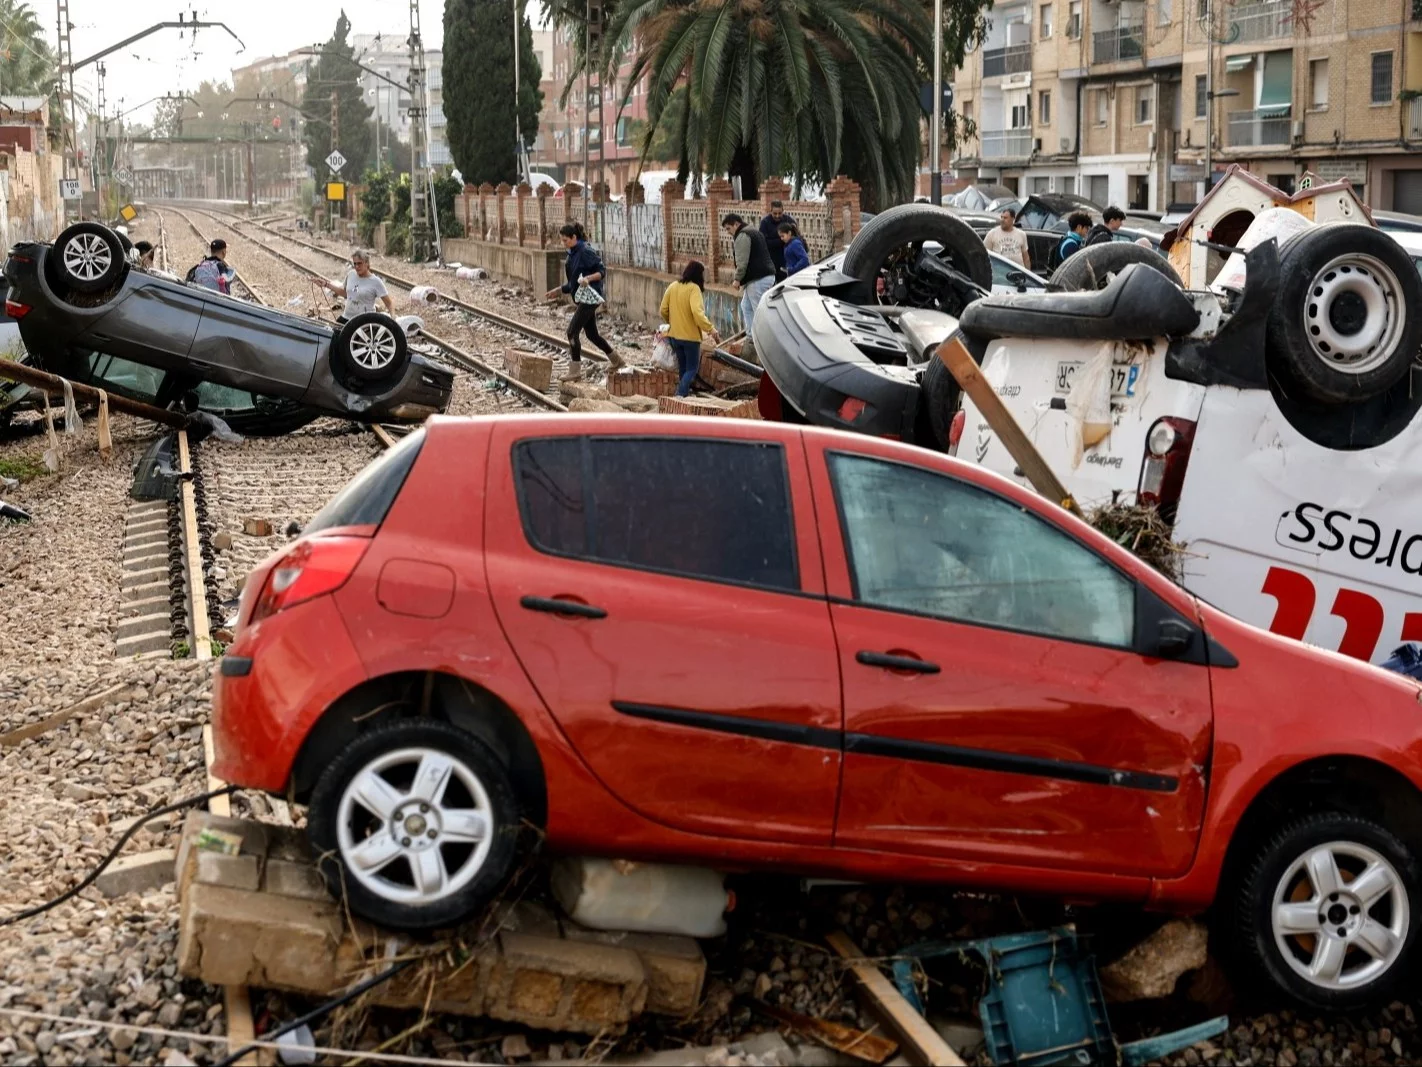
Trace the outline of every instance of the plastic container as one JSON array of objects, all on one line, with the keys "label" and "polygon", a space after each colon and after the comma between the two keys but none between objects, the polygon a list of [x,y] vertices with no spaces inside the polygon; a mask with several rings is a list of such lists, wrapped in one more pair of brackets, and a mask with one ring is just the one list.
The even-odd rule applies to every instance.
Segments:
[{"label": "plastic container", "polygon": [[724,886],[724,875],[707,869],[580,857],[557,859],[551,871],[551,886],[554,897],[572,920],[589,929],[685,935],[697,938],[719,937],[726,929],[724,914],[734,906],[734,897]]},{"label": "plastic container", "polygon": [[1246,266],[1244,253],[1271,238],[1277,239],[1281,251],[1288,239],[1302,230],[1313,228],[1314,223],[1299,212],[1289,208],[1276,207],[1262,210],[1250,224],[1241,237],[1237,246],[1241,251],[1231,254],[1210,286],[1213,291],[1223,294],[1225,290],[1243,291],[1245,284]]},{"label": "plastic container", "polygon": [[292,1031],[279,1035],[276,1039],[278,1057],[284,1065],[303,1065],[315,1063],[316,1059],[314,1034],[307,1025],[303,1025]]},{"label": "plastic container", "polygon": [[488,272],[482,268],[460,266],[455,271],[456,277],[463,280],[483,280],[489,277]]},{"label": "plastic container", "polygon": [[410,289],[410,299],[413,304],[431,306],[436,305],[440,297],[434,286],[422,285]]},{"label": "plastic container", "polygon": [[424,321],[420,316],[414,315],[405,315],[397,318],[397,322],[402,328],[408,337],[418,337],[423,331],[425,326]]}]

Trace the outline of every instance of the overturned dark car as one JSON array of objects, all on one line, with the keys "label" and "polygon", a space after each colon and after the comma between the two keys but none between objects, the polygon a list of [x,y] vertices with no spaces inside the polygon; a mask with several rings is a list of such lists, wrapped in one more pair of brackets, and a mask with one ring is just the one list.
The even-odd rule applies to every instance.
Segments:
[{"label": "overturned dark car", "polygon": [[404,331],[392,317],[376,313],[357,315],[340,327],[273,309],[142,270],[133,264],[122,236],[97,223],[80,223],[67,228],[53,244],[21,243],[12,248],[4,266],[6,316],[17,321],[30,363],[60,375],[163,407],[175,404],[224,417],[236,432],[253,435],[285,433],[323,414],[363,421],[419,421],[448,407],[454,376],[448,369],[410,350]]}]

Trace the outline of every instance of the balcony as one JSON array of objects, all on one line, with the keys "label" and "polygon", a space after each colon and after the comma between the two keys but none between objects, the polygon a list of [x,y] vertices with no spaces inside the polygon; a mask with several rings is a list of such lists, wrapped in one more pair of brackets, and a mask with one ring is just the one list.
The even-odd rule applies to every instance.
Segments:
[{"label": "balcony", "polygon": [[1112,29],[1093,33],[1093,63],[1110,63],[1125,60],[1139,59],[1143,53],[1143,23],[1127,23]]},{"label": "balcony", "polygon": [[1026,159],[1030,157],[1033,146],[1033,135],[1030,129],[1014,129],[994,131],[980,131],[981,157],[982,161],[995,160]]},{"label": "balcony", "polygon": [[1228,114],[1227,145],[1232,148],[1263,146],[1288,145],[1290,140],[1291,113],[1289,109],[1270,110],[1233,111]]},{"label": "balcony", "polygon": [[983,50],[983,78],[1030,72],[1031,66],[1031,44],[1024,43],[1012,45],[1001,48]]},{"label": "balcony", "polygon": [[1238,27],[1237,37],[1232,28],[1227,32],[1228,43],[1237,44],[1293,37],[1294,31],[1293,4],[1284,0],[1270,0],[1270,2],[1240,4],[1233,8],[1232,27]]}]

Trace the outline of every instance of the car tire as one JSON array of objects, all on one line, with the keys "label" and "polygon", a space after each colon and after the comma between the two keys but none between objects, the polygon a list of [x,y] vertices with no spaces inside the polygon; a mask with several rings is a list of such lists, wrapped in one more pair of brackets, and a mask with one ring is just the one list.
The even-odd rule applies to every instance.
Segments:
[{"label": "car tire", "polygon": [[51,247],[51,255],[56,275],[62,286],[75,293],[92,294],[103,292],[116,286],[123,278],[128,267],[126,254],[119,235],[107,227],[97,223],[80,222],[65,229]]},{"label": "car tire", "polygon": [[1184,284],[1178,273],[1165,257],[1156,251],[1131,243],[1113,241],[1086,247],[1069,256],[1052,274],[1049,283],[1053,289],[1068,291],[1089,291],[1102,289],[1128,265],[1136,263],[1144,264],[1162,274],[1182,289]]},{"label": "car tire", "polygon": [[[400,930],[427,930],[453,925],[471,916],[493,899],[512,871],[517,854],[521,815],[507,766],[484,740],[442,721],[401,719],[371,728],[346,746],[319,777],[311,795],[307,829],[330,890],[346,900],[354,913],[372,922]],[[420,778],[431,775],[438,779],[420,786]]]},{"label": "car tire", "polygon": [[1407,253],[1385,232],[1354,223],[1329,223],[1298,233],[1286,242],[1280,254],[1280,288],[1267,324],[1266,355],[1272,370],[1282,374],[1315,401],[1345,403],[1376,397],[1406,377],[1422,345],[1422,280]]},{"label": "car tire", "polygon": [[354,316],[343,325],[332,342],[332,356],[342,370],[357,379],[368,382],[381,381],[394,378],[404,371],[409,359],[407,336],[396,320],[384,314],[372,312]]},{"label": "car tire", "polygon": [[965,221],[945,209],[934,205],[913,203],[895,206],[871,219],[855,236],[842,261],[841,272],[860,281],[859,290],[854,298],[855,302],[867,304],[875,301],[875,281],[892,253],[905,246],[931,241],[939,243],[951,266],[985,290],[992,287],[992,264],[982,239]]},{"label": "car tire", "polygon": [[961,389],[954,375],[949,371],[935,352],[928,362],[921,379],[920,403],[926,410],[931,436],[931,446],[946,453],[950,447],[950,435],[953,419],[959,409],[961,397]]},{"label": "car tire", "polygon": [[[1408,844],[1369,818],[1335,812],[1315,812],[1287,822],[1257,846],[1228,903],[1230,943],[1248,980],[1264,980],[1294,1000],[1320,1010],[1344,1010],[1386,998],[1390,990],[1408,977],[1415,952],[1422,869]],[[1368,872],[1367,895],[1355,895],[1351,888]]]}]

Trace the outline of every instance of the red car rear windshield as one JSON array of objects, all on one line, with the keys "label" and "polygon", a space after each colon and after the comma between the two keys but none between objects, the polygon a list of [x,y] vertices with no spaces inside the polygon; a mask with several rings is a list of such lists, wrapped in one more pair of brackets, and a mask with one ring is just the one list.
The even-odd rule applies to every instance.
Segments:
[{"label": "red car rear windshield", "polygon": [[332,528],[365,526],[373,530],[381,524],[401,489],[421,450],[426,432],[421,429],[410,434],[365,468],[332,499],[307,525],[303,532],[308,534]]}]

